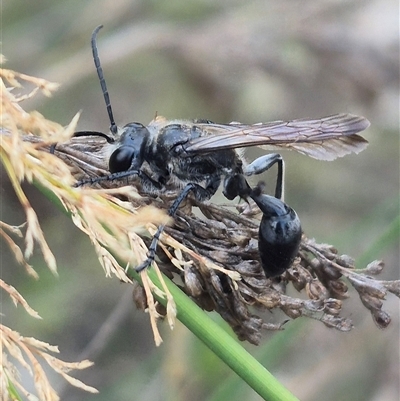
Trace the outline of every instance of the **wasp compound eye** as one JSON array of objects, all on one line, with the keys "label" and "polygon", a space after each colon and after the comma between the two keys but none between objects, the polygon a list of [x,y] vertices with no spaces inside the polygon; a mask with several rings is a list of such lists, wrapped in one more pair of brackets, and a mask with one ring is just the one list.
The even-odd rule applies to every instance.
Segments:
[{"label": "wasp compound eye", "polygon": [[116,149],[112,154],[109,160],[109,169],[111,173],[114,173],[129,170],[132,164],[135,154],[135,148],[128,146],[122,146]]}]

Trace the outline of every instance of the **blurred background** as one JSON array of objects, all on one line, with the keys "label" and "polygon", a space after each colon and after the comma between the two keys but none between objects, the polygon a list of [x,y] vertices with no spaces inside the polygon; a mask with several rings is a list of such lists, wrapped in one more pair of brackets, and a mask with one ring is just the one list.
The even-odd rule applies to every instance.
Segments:
[{"label": "blurred background", "polygon": [[[109,123],[90,49],[90,36],[96,25],[105,25],[98,35],[98,46],[116,120],[119,126],[135,120],[147,124],[157,113],[168,118],[203,118],[218,122],[256,123],[279,119],[316,118],[341,112],[364,115],[372,122],[364,136],[371,142],[366,151],[331,162],[320,162],[298,154],[283,152],[287,168],[286,201],[298,212],[307,236],[336,245],[340,252],[355,257],[360,268],[374,259],[384,259],[386,266],[381,279],[399,279],[399,232],[394,223],[399,213],[399,3],[391,0],[335,1],[254,0],[250,2],[197,0],[144,1],[110,0],[69,1],[39,0],[32,2],[16,0],[2,3],[2,52],[8,60],[4,67],[61,83],[60,88],[51,99],[39,95],[21,105],[28,111],[36,109],[50,119],[67,125],[77,111],[83,110],[78,128],[108,132]],[[2,298],[1,321],[27,336],[31,336],[59,346],[61,359],[73,361],[88,357],[96,366],[74,375],[100,391],[99,395],[89,395],[68,385],[58,376],[51,377],[63,400],[244,400],[260,400],[259,396],[239,379],[178,322],[173,332],[161,323],[164,344],[155,348],[147,315],[135,310],[131,298],[131,288],[113,279],[106,279],[87,238],[56,208],[33,187],[25,187],[58,262],[59,277],[53,277],[38,254],[30,261],[41,276],[39,282],[29,278],[15,262],[6,245],[1,245],[1,278],[20,291],[44,319],[40,321],[28,317],[22,308],[15,309],[7,296]],[[392,324],[384,332],[378,329],[354,292],[345,304],[344,313],[354,320],[355,328],[348,334],[326,328],[321,322],[300,320],[287,323],[285,332],[266,332],[260,347],[242,344],[301,400],[399,400],[399,300],[389,295],[384,307],[392,316]],[[2,170],[1,187],[1,220],[19,226],[25,217]],[[246,152],[250,160],[263,152],[257,149]],[[227,327],[218,316],[211,315],[222,325]]]}]

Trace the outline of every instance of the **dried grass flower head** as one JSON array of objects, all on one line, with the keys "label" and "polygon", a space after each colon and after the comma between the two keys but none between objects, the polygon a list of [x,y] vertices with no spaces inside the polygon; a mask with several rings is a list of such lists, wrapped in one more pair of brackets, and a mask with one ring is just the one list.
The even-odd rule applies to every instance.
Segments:
[{"label": "dried grass flower head", "polygon": [[[57,274],[56,260],[48,245],[35,212],[21,186],[22,181],[34,183],[52,195],[71,217],[76,226],[88,235],[97,253],[100,262],[107,276],[115,276],[121,281],[132,282],[116,257],[128,265],[142,259],[146,253],[146,247],[138,234],[147,231],[152,224],[168,223],[168,218],[159,208],[144,205],[139,209],[134,208],[129,200],[139,196],[132,186],[115,190],[78,190],[72,187],[75,181],[69,165],[47,151],[51,143],[67,141],[75,132],[79,114],[75,116],[67,127],[48,120],[37,112],[26,112],[19,103],[41,92],[48,97],[57,85],[42,79],[29,76],[9,70],[1,69],[0,74],[2,117],[0,132],[1,161],[25,213],[26,222],[17,226],[4,222],[0,222],[1,235],[15,256],[16,261],[23,266],[28,274],[37,279],[39,275],[29,263],[35,247],[39,248],[48,267],[53,273]],[[19,393],[30,396],[21,382],[12,361],[15,358],[33,377],[39,398],[45,400],[57,400],[58,396],[50,384],[38,359],[46,362],[54,370],[60,374],[71,384],[91,392],[98,391],[68,375],[71,370],[88,368],[92,363],[88,361],[68,363],[54,357],[50,353],[58,352],[57,348],[40,341],[22,336],[10,328],[0,325],[3,358],[0,373],[2,400],[14,397]],[[8,294],[15,305],[20,305],[33,317],[40,318],[39,314],[31,307],[18,290],[1,280],[0,287]],[[37,86],[31,92],[18,94],[23,88],[24,81]],[[155,322],[158,316],[154,312],[151,317],[155,331],[155,339],[157,343],[161,342]],[[160,295],[172,300],[169,295],[157,289]],[[23,247],[17,244],[21,237],[25,243]],[[174,315],[174,307],[169,307],[170,314]],[[6,357],[7,352],[12,359]]]}]

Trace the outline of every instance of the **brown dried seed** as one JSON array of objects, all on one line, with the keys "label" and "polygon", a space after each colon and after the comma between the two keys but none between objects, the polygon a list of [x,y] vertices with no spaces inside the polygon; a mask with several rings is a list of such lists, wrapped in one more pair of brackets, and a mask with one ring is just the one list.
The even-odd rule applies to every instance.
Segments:
[{"label": "brown dried seed", "polygon": [[327,288],[328,288],[330,292],[332,297],[335,297],[339,299],[343,299],[348,298],[348,288],[346,284],[342,281],[329,281],[327,284]]},{"label": "brown dried seed", "polygon": [[383,305],[383,301],[369,294],[360,294],[360,297],[362,302],[366,307],[372,311],[381,309]]},{"label": "brown dried seed", "polygon": [[137,282],[133,280],[132,286],[133,284],[133,291],[132,296],[133,294],[133,300],[136,307],[139,310],[145,311],[148,305],[147,304],[147,299],[144,288]]},{"label": "brown dried seed", "polygon": [[281,306],[282,311],[289,317],[293,319],[295,319],[301,316],[302,316],[302,312],[300,310],[296,309],[291,309],[291,308],[286,306],[284,307]]},{"label": "brown dried seed", "polygon": [[186,265],[184,269],[184,283],[187,291],[189,295],[193,297],[197,297],[201,295],[202,294],[204,290],[199,278],[198,274],[195,268],[191,265]]},{"label": "brown dried seed", "polygon": [[324,305],[324,311],[334,316],[338,316],[341,311],[342,307],[342,302],[339,300],[332,298],[328,298],[330,299],[325,300]]},{"label": "brown dried seed", "polygon": [[310,299],[316,299],[314,300],[320,299],[324,299],[328,298],[329,294],[327,289],[326,288],[319,280],[315,279],[311,281],[311,282],[307,284],[306,289],[307,295],[308,295]]},{"label": "brown dried seed", "polygon": [[379,328],[384,329],[391,323],[391,318],[389,314],[381,310],[377,311],[374,311],[372,314],[375,324],[376,323]]},{"label": "brown dried seed", "polygon": [[368,264],[364,270],[367,273],[372,275],[376,275],[381,273],[385,265],[383,261],[379,260],[374,260],[374,261]]},{"label": "brown dried seed", "polygon": [[328,265],[321,265],[321,269],[324,275],[330,280],[338,280],[342,275],[343,274],[339,270],[332,266]]}]

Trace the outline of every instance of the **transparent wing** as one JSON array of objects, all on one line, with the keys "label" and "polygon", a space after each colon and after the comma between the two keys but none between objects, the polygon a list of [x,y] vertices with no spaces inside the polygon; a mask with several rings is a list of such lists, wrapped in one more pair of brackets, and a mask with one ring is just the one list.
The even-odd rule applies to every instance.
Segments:
[{"label": "transparent wing", "polygon": [[368,142],[356,133],[366,129],[370,124],[368,120],[363,117],[347,114],[339,114],[315,120],[300,119],[287,122],[277,121],[263,124],[245,125],[238,123],[232,123],[227,125],[208,123],[196,123],[206,135],[191,140],[184,147],[186,152],[207,153],[223,149],[257,146],[270,148],[293,149],[303,154],[322,160],[332,160],[353,152],[358,153],[367,147]]}]

